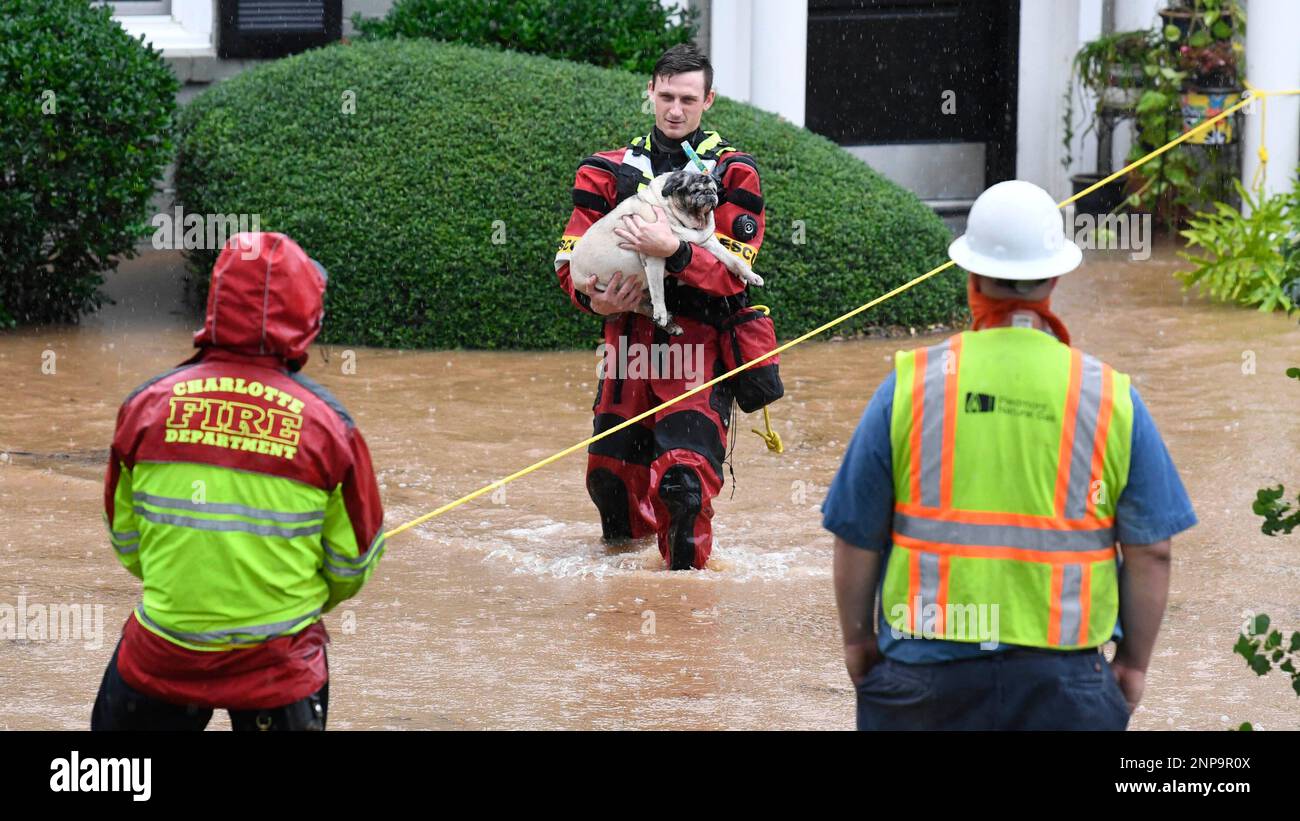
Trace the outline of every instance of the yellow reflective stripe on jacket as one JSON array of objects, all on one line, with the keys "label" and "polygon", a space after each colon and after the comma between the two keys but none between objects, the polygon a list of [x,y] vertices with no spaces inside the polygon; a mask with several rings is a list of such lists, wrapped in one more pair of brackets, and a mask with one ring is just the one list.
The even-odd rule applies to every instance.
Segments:
[{"label": "yellow reflective stripe on jacket", "polygon": [[[654,178],[653,168],[648,152],[652,150],[651,134],[633,138],[622,159],[622,163],[638,168],[642,174],[642,179],[638,185],[638,192],[644,189]],[[716,167],[718,161],[724,154],[739,150],[725,143],[718,131],[705,131],[706,138],[695,149],[705,166],[706,172],[712,172]]]},{"label": "yellow reflective stripe on jacket", "polygon": [[[142,571],[143,597],[139,611],[141,624],[163,638],[191,649],[229,649],[296,632],[313,622],[327,609],[334,583],[325,573],[326,555],[322,544],[331,494],[320,488],[281,476],[198,463],[178,462],[141,462],[136,464],[129,489],[130,510],[139,534],[138,560]],[[333,515],[347,521],[346,510],[334,509]]]},{"label": "yellow reflective stripe on jacket", "polygon": [[208,649],[230,649],[255,645],[276,638],[294,634],[315,622],[321,613],[320,607],[300,616],[272,623],[246,626],[201,632],[187,632],[164,627],[149,617],[143,604],[136,606],[135,613],[139,622],[150,631],[169,639],[176,643]]}]

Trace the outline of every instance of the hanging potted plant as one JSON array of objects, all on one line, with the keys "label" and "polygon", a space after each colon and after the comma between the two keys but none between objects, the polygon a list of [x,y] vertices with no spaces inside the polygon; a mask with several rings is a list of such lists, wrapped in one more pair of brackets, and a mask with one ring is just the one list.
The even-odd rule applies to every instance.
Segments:
[{"label": "hanging potted plant", "polygon": [[1244,21],[1244,15],[1237,0],[1171,0],[1169,6],[1159,11],[1164,38],[1175,51],[1181,43],[1199,46],[1207,45],[1211,40],[1229,40],[1239,33]]},{"label": "hanging potted plant", "polygon": [[[1145,89],[1136,107],[1135,142],[1129,159],[1134,159],[1174,138],[1240,100],[1238,67],[1242,51],[1238,41],[1245,28],[1245,16],[1237,0],[1176,0],[1160,13],[1163,25],[1157,35],[1158,43],[1148,51]],[[1220,190],[1237,162],[1225,147],[1235,140],[1229,117],[1188,140],[1204,150],[1169,151],[1133,172],[1131,207],[1152,211],[1161,222],[1172,228],[1204,204],[1205,197],[1227,199],[1231,193]]]},{"label": "hanging potted plant", "polygon": [[[1218,39],[1202,46],[1185,45],[1180,48],[1179,67],[1187,75],[1181,100],[1186,127],[1190,128],[1207,117],[1211,117],[1240,101],[1242,90],[1238,76],[1239,44]],[[1224,145],[1234,142],[1235,136],[1230,118],[1226,118],[1207,131],[1189,140],[1197,144]]]},{"label": "hanging potted plant", "polygon": [[[1072,61],[1071,82],[1066,94],[1066,110],[1065,149],[1063,164],[1068,168],[1071,162],[1071,143],[1074,137],[1072,117],[1074,98],[1086,90],[1092,94],[1094,102],[1084,134],[1094,131],[1100,121],[1133,115],[1147,79],[1144,68],[1149,50],[1158,43],[1158,36],[1147,29],[1110,34],[1084,44]],[[1079,209],[1089,213],[1107,213],[1118,207],[1124,199],[1123,181],[1119,180],[1090,194],[1079,203]],[[1104,158],[1099,158],[1098,173],[1084,173],[1072,175],[1071,180],[1076,194],[1108,175],[1109,165]]]}]

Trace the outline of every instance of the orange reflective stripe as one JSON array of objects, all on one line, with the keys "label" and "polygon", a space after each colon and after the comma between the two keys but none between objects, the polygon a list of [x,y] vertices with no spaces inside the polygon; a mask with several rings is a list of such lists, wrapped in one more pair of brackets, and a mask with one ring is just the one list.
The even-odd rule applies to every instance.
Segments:
[{"label": "orange reflective stripe", "polygon": [[912,404],[912,428],[910,434],[910,501],[914,504],[921,504],[921,435],[924,412],[924,380],[928,355],[926,349],[916,350],[914,361],[914,374]]},{"label": "orange reflective stripe", "polygon": [[1096,518],[1094,514],[1082,520],[1069,520],[1048,516],[968,510],[926,508],[918,504],[897,503],[894,510],[906,515],[946,522],[969,524],[988,524],[1065,531],[1110,529],[1114,524],[1114,517]]},{"label": "orange reflective stripe", "polygon": [[[945,374],[944,389],[944,407],[942,461],[940,485],[940,507],[948,510],[952,505],[953,458],[955,440],[955,426],[957,417],[958,373],[960,357],[962,334],[951,337],[950,358],[943,364],[949,371]],[[947,368],[950,361],[951,367]]]},{"label": "orange reflective stripe", "polygon": [[[1113,372],[1109,365],[1103,365],[1102,374],[1102,392],[1094,443],[1088,492],[1087,514],[1085,518],[1094,518],[1096,514],[1096,506],[1098,482],[1103,481],[1104,467],[1108,436],[1108,430],[1113,408]],[[1112,489],[1102,487],[1108,498]]]},{"label": "orange reflective stripe", "polygon": [[1058,457],[1058,470],[1055,493],[1054,511],[1059,519],[1064,517],[1069,482],[1071,458],[1082,380],[1082,353],[1076,349],[1071,349],[1070,377]]},{"label": "orange reflective stripe", "polygon": [[[893,544],[913,550],[913,562],[917,551],[921,551],[953,556],[972,558],[1004,559],[1058,565],[1096,562],[1115,558],[1116,552],[1114,547],[1083,551],[1043,551],[1001,546],[960,545],[914,539],[894,531],[892,535]],[[919,564],[913,564],[912,569],[912,583],[919,589]]]},{"label": "orange reflective stripe", "polygon": [[1049,617],[1047,643],[1052,646],[1058,646],[1060,642],[1060,622],[1062,613],[1061,598],[1064,569],[1062,565],[1055,565],[1052,569],[1049,602]]}]

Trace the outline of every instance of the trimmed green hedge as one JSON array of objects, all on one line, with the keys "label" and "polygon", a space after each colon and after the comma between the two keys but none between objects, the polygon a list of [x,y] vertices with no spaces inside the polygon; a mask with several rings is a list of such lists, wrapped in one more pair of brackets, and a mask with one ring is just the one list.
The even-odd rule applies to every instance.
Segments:
[{"label": "trimmed green hedge", "polygon": [[[330,270],[324,338],[328,341],[398,347],[564,348],[588,346],[599,337],[600,321],[575,309],[557,284],[552,265],[555,246],[573,206],[570,192],[578,161],[588,153],[621,145],[653,123],[641,108],[644,77],[539,57],[424,41],[397,41],[328,47],[278,61],[238,75],[203,94],[182,112],[176,185],[188,212],[259,214],[263,230],[284,231]],[[746,105],[720,99],[704,121],[758,160],[767,205],[768,233],[755,268],[771,283],[754,294],[773,308],[781,337],[789,338],[893,288],[945,259],[948,231],[928,207],[830,142]],[[963,278],[952,270],[846,323],[844,331],[882,325],[922,325],[949,320],[964,309]],[[197,272],[210,272],[216,250],[192,253]],[[341,113],[347,92],[355,93],[355,114]],[[795,244],[795,220],[803,220],[806,243]]]},{"label": "trimmed green hedge", "polygon": [[358,13],[351,17],[360,39],[429,38],[483,47],[502,48],[649,74],[661,54],[671,46],[689,42],[695,35],[698,11],[666,8],[657,0],[449,0],[396,0],[383,18],[367,19]]},{"label": "trimmed green hedge", "polygon": [[7,0],[0,4],[0,328],[19,323],[74,321],[103,303],[101,271],[112,267],[117,259],[134,256],[134,241],[147,233],[149,199],[174,149],[169,141],[177,82],[157,51],[130,36],[112,19],[110,7],[90,5],[83,0]]}]

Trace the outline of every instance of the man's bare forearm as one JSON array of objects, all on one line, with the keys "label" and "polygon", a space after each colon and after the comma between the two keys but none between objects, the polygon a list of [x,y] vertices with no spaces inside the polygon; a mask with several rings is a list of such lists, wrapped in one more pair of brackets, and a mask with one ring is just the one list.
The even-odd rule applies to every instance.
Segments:
[{"label": "man's bare forearm", "polygon": [[880,565],[880,555],[878,551],[861,549],[836,536],[834,548],[833,574],[837,605],[845,644],[856,644],[870,639],[874,634],[873,610],[876,584]]},{"label": "man's bare forearm", "polygon": [[1167,602],[1171,567],[1171,542],[1167,539],[1147,545],[1127,545],[1123,547],[1123,563],[1120,579],[1120,614],[1124,636],[1117,649],[1116,659],[1126,665],[1145,671],[1148,667]]}]

